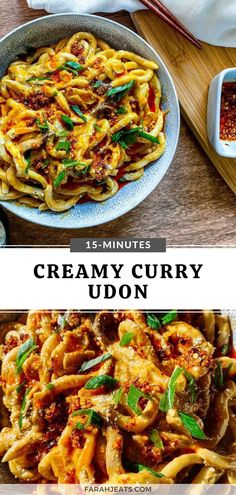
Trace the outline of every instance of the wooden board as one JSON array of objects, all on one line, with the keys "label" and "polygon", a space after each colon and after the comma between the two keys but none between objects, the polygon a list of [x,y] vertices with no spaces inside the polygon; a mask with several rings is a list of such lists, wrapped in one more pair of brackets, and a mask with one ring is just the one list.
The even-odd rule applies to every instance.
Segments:
[{"label": "wooden board", "polygon": [[132,17],[137,30],[152,46],[162,58],[169,69],[175,83],[181,107],[181,110],[184,117],[207,154],[219,172],[236,195],[236,159],[229,159],[220,157],[214,150],[208,140],[207,135],[206,121],[208,88],[211,80],[215,75],[223,69],[236,66],[236,49],[228,48],[216,47],[203,43],[202,50],[197,49],[151,12],[140,11],[133,14]]}]

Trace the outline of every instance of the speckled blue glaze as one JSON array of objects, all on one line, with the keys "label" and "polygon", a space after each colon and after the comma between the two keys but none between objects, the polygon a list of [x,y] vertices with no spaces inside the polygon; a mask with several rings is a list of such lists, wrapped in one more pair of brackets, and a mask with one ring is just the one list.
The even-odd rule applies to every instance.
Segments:
[{"label": "speckled blue glaze", "polygon": [[163,109],[170,109],[166,119],[167,148],[163,156],[157,161],[146,167],[144,175],[140,180],[129,183],[125,186],[113,197],[102,204],[91,202],[77,205],[65,213],[57,213],[49,211],[40,212],[32,208],[12,202],[0,202],[0,204],[13,213],[31,222],[51,227],[68,229],[89,227],[108,222],[126,213],[135,207],[147,197],[159,183],[169,168],[175,152],[178,140],[180,121],[178,100],[172,80],[168,71],[160,57],[155,52],[143,39],[127,28],[111,20],[93,15],[81,14],[57,14],[40,18],[23,25],[4,37],[0,42],[0,75],[3,75],[10,63],[14,61],[19,54],[24,53],[28,47],[39,47],[52,44],[64,37],[68,37],[79,31],[88,31],[108,42],[111,46],[118,50],[123,49],[132,51],[146,58],[155,60],[159,66],[158,73],[161,81],[163,94]]}]

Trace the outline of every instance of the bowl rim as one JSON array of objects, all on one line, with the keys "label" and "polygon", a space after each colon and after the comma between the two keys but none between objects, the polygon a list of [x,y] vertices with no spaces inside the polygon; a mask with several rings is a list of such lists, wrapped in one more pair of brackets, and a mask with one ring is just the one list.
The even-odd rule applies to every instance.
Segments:
[{"label": "bowl rim", "polygon": [[[72,18],[75,17],[91,18],[99,22],[104,22],[108,24],[113,24],[120,27],[130,35],[138,39],[161,61],[164,71],[168,77],[175,101],[176,107],[176,128],[175,139],[172,145],[172,150],[170,155],[168,168],[162,173],[158,180],[153,180],[151,186],[148,190],[144,187],[144,193],[139,195],[131,204],[129,202],[124,206],[122,210],[117,211],[112,214],[112,209],[110,209],[110,214],[103,220],[94,218],[93,220],[86,225],[78,225],[76,219],[70,225],[57,225],[44,218],[43,212],[35,219],[27,218],[29,217],[28,212],[35,209],[26,206],[27,214],[23,211],[17,212],[18,205],[14,202],[0,201],[0,205],[8,211],[20,218],[36,225],[39,225],[50,228],[71,230],[74,229],[90,228],[110,222],[123,216],[134,209],[146,199],[162,181],[172,163],[178,145],[180,130],[180,107],[177,92],[172,77],[162,58],[150,44],[142,37],[137,33],[126,26],[109,18],[94,14],[89,14],[77,12],[64,12],[62,13],[52,14],[41,16],[20,25],[15,28],[1,38],[0,39],[0,44],[22,29],[44,21],[60,17],[68,16]],[[67,214],[69,210],[61,213]]]},{"label": "bowl rim", "polygon": [[[216,74],[210,83],[208,95],[207,116],[207,127],[208,137],[213,147],[218,154],[223,157],[232,159],[236,158],[236,141],[224,140],[220,138],[220,128],[221,106],[221,101],[223,86],[224,82],[236,82],[236,67],[230,67],[225,69],[224,69]],[[229,80],[226,79],[228,75],[231,76]]]}]

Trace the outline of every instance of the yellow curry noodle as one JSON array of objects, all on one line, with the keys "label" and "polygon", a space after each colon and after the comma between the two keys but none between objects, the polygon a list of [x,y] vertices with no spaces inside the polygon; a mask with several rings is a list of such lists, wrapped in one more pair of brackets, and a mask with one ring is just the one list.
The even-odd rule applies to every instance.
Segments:
[{"label": "yellow curry noodle", "polygon": [[147,314],[131,311],[88,314],[69,311],[65,313],[32,311],[17,321],[1,325],[1,410],[0,454],[14,476],[24,482],[143,484],[150,483],[236,483],[236,422],[235,418],[236,398],[236,360],[232,345],[232,333],[228,317],[209,311],[196,314],[188,313]]},{"label": "yellow curry noodle", "polygon": [[101,40],[97,39],[90,33],[79,32],[70,39],[64,39],[54,46],[39,48],[34,53],[23,56],[10,65],[6,74],[0,82],[0,201],[16,200],[31,207],[59,212],[68,210],[77,203],[83,201],[104,201],[113,196],[124,183],[138,179],[143,175],[145,166],[159,158],[165,150],[166,142],[164,131],[164,116],[161,106],[161,85],[156,73],[158,67],[156,63],[124,50],[117,51]]}]

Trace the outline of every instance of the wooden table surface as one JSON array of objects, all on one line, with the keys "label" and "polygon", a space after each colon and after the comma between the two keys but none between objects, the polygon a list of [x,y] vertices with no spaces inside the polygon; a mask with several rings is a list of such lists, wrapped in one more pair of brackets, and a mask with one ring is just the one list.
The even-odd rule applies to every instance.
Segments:
[{"label": "wooden table surface", "polygon": [[[160,184],[146,200],[132,211],[112,222],[94,228],[75,230],[51,229],[29,223],[7,212],[10,230],[10,243],[15,244],[68,244],[71,237],[165,237],[169,244],[176,244],[229,245],[236,244],[236,212],[235,197],[209,160],[182,119],[180,139],[176,155],[168,172]],[[23,23],[46,14],[45,12],[29,9],[25,0],[0,0],[0,37]],[[134,26],[128,13],[121,12],[107,16],[135,30]]]}]

